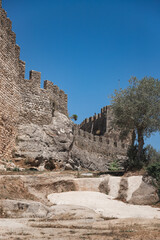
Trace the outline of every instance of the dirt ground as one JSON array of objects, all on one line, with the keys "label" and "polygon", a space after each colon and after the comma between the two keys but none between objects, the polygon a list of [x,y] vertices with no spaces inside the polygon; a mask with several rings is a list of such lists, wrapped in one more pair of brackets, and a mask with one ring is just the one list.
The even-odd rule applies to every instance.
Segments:
[{"label": "dirt ground", "polygon": [[71,239],[78,240],[82,239],[87,240],[150,240],[160,240],[160,220],[132,219],[119,219],[99,221],[99,222],[87,219],[87,220],[76,220],[78,221],[58,219],[60,220],[48,219],[4,219],[0,219],[0,239],[4,240],[6,239],[15,240],[19,240],[23,239],[28,240],[33,239],[31,240],[43,239],[47,240],[51,239],[62,240],[67,240]]},{"label": "dirt ground", "polygon": [[[67,214],[63,214],[57,219],[55,215],[50,218],[5,218],[1,214],[0,223],[0,240],[33,240],[42,239],[46,240],[50,239],[63,240],[89,240],[160,240],[160,219],[103,219],[99,220],[87,218],[79,219],[81,218],[73,219]],[[0,199],[22,199],[38,201],[47,204],[45,200],[46,195],[53,191],[53,187],[59,191],[65,191],[66,186],[63,184],[62,189],[58,188],[61,186],[52,185],[52,180],[68,177],[72,179],[77,174],[68,172],[62,173],[58,172],[52,173],[30,173],[26,174],[14,173],[5,174],[0,176]],[[67,188],[69,191],[68,187],[74,188],[71,182]],[[159,208],[159,205],[155,206]]]}]

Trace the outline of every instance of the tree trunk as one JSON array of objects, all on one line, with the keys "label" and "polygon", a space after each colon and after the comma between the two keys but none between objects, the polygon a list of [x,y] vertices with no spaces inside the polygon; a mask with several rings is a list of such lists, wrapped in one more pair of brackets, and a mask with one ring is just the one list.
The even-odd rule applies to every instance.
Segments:
[{"label": "tree trunk", "polygon": [[133,130],[132,135],[132,140],[131,144],[133,147],[136,139],[136,135],[135,130]]},{"label": "tree trunk", "polygon": [[143,134],[143,130],[142,129],[138,129],[138,154],[137,152],[138,161],[140,162],[143,150],[144,142]]}]

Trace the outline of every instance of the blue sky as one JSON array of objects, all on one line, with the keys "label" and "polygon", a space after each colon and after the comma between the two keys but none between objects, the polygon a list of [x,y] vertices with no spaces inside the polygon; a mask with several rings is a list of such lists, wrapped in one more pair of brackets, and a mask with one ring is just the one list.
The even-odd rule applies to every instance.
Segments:
[{"label": "blue sky", "polygon": [[[42,72],[42,83],[45,79],[52,81],[68,94],[68,99],[69,115],[77,114],[79,118],[78,123],[84,120],[84,118],[91,116],[99,112],[102,107],[110,103],[108,96],[112,94],[115,89],[127,87],[129,78],[135,76],[140,79],[145,76],[150,76],[160,79],[160,0],[44,0],[29,0],[25,1],[15,0],[3,0],[2,6],[7,12],[9,17],[13,23],[13,29],[17,36],[17,43],[21,48],[21,59],[26,62],[26,78],[28,78],[30,69],[36,70]],[[160,150],[160,134],[156,135],[146,142],[151,144],[158,150]]]}]

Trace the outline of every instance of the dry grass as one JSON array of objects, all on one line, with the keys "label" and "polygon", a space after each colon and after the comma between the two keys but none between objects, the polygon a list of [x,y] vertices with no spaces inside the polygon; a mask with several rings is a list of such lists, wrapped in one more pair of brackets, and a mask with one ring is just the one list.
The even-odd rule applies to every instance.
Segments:
[{"label": "dry grass", "polygon": [[34,219],[30,219],[30,221],[28,221],[27,228],[19,229],[20,230],[13,229],[9,231],[8,230],[0,229],[2,234],[3,238],[0,237],[0,239],[16,239],[20,239],[31,240],[29,239],[35,240],[39,239],[50,240],[48,239],[57,240],[82,240],[80,239],[89,240],[160,240],[160,220],[150,220],[122,219],[117,219],[105,221],[98,221],[88,222],[84,219],[79,222],[69,220],[63,221],[49,221],[46,219],[36,219],[36,221],[31,221]]},{"label": "dry grass", "polygon": [[101,240],[105,239],[110,240],[160,240],[160,221],[157,220],[157,223],[152,223],[152,220],[148,221],[148,223],[143,224],[143,220],[141,224],[140,222],[136,223],[136,220],[133,220],[133,223],[127,224],[126,225],[127,220],[124,221],[119,219],[117,224],[113,224],[111,220],[105,221],[96,225],[91,224],[88,223],[84,224],[84,222],[79,224],[75,222],[75,223],[68,224],[70,223],[68,221],[64,222],[58,221],[51,222],[49,221],[41,222],[34,224],[30,225],[34,228],[49,229],[56,231],[56,229],[61,229],[61,233],[66,232],[66,230],[70,237],[74,235],[74,239],[76,240],[81,239]]}]

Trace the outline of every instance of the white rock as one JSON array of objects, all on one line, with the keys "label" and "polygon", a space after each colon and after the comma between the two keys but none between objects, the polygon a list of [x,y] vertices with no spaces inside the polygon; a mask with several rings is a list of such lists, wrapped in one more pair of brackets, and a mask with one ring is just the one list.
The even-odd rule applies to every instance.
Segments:
[{"label": "white rock", "polygon": [[117,200],[115,200],[110,196],[108,196],[102,193],[85,191],[77,191],[73,192],[74,191],[70,192],[56,193],[48,195],[48,199],[54,204],[60,205],[65,204],[82,206],[87,207],[94,210],[95,212],[100,213],[105,217],[124,218],[149,218],[151,219],[156,218],[160,219],[160,212],[158,208],[153,208],[149,206],[144,206],[127,204]]},{"label": "white rock", "polygon": [[0,171],[6,171],[6,167],[4,165],[0,165]]},{"label": "white rock", "polygon": [[129,201],[131,199],[133,192],[135,192],[140,186],[142,182],[142,176],[130,176],[132,177],[128,177],[128,184],[127,199],[125,200]]}]

